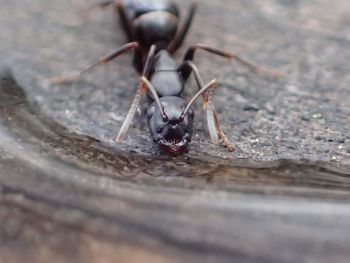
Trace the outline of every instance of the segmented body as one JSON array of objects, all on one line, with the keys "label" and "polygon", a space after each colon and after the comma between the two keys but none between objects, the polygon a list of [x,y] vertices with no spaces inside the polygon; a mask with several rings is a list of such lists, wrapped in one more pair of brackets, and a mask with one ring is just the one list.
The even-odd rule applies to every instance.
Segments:
[{"label": "segmented body", "polygon": [[175,3],[164,0],[128,0],[122,2],[125,12],[120,16],[123,29],[129,41],[133,41],[138,42],[144,51],[144,56],[140,57],[136,54],[134,61],[134,65],[141,74],[144,67],[145,55],[153,44],[156,48],[156,52],[151,64],[148,78],[156,90],[159,97],[170,96],[180,96],[184,88],[184,80],[178,70],[179,67],[172,57],[168,48],[175,36],[179,25],[179,10]]},{"label": "segmented body", "polygon": [[[282,75],[278,72],[266,70],[238,57],[237,55],[201,44],[196,44],[189,47],[181,64],[177,64],[171,56],[181,47],[191,25],[196,9],[196,3],[192,2],[186,17],[180,21],[180,13],[176,4],[166,0],[106,0],[96,5],[102,7],[114,5],[120,19],[122,27],[128,39],[128,43],[106,55],[93,64],[76,74],[63,78],[57,77],[55,82],[61,82],[73,80],[98,66],[109,62],[121,55],[134,50],[134,66],[140,75],[140,84],[129,110],[116,138],[117,143],[126,140],[128,130],[140,104],[140,99],[148,90],[149,98],[153,101],[147,111],[147,120],[152,139],[164,152],[174,155],[188,152],[189,146],[193,133],[194,112],[191,108],[195,100],[202,96],[204,106],[206,110],[208,129],[212,142],[217,143],[220,139],[230,151],[234,150],[232,145],[221,129],[213,103],[213,98],[216,86],[216,79],[205,84],[196,65],[193,61],[196,50],[202,50],[231,60],[233,59],[257,73],[263,73],[277,77]],[[196,82],[198,91],[187,104],[182,97],[186,81],[193,72]]]}]

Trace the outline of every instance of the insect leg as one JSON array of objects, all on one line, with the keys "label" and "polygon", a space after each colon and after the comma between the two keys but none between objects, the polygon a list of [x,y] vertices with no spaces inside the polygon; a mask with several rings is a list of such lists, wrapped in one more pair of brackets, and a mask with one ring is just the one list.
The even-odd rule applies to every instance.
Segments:
[{"label": "insect leg", "polygon": [[127,37],[128,41],[133,41],[134,37],[133,36],[131,25],[130,23],[131,23],[128,17],[125,7],[122,2],[122,1],[118,0],[120,1],[116,1],[116,9],[118,13],[120,18],[120,22],[123,29]]},{"label": "insect leg", "polygon": [[115,3],[115,1],[113,0],[108,1],[108,0],[106,1],[101,1],[97,3],[91,5],[90,8],[91,9],[100,8],[104,8],[109,6]]},{"label": "insect leg", "polygon": [[[216,133],[214,134],[218,134],[220,138],[220,140],[230,153],[234,150],[234,146],[222,130],[220,124],[218,120],[217,114],[215,110],[213,98],[215,93],[216,87],[216,85],[214,88],[208,91],[208,95],[206,105],[207,103],[207,114],[208,124],[209,130],[214,130],[215,128]],[[213,143],[217,143],[218,142],[217,137],[215,138],[216,137],[212,138]]]},{"label": "insect leg", "polygon": [[235,149],[235,148],[231,141],[229,139],[222,130],[220,124],[218,120],[217,114],[214,108],[214,107],[212,100],[214,99],[209,96],[209,105],[212,104],[213,106],[213,111],[212,109],[214,119],[215,121],[215,126],[218,133],[221,141],[230,153],[231,152]]},{"label": "insect leg", "polygon": [[131,124],[137,110],[139,106],[141,97],[146,94],[147,90],[147,88],[142,78],[148,78],[150,69],[152,65],[153,58],[155,54],[156,47],[153,45],[151,47],[146,60],[139,86],[130,108],[126,117],[118,134],[116,138],[116,142],[121,142],[125,140],[129,128]]},{"label": "insect leg", "polygon": [[115,4],[115,1],[113,0],[108,1],[108,0],[106,1],[101,1],[93,4],[89,6],[88,7],[86,11],[86,18],[88,19],[90,16],[91,15],[103,8],[109,7],[110,5]]},{"label": "insect leg", "polygon": [[190,7],[189,12],[186,18],[180,27],[174,39],[169,46],[169,49],[171,53],[173,53],[182,45],[187,34],[192,23],[194,15],[196,11],[197,3],[193,1]]},{"label": "insect leg", "polygon": [[[262,67],[255,64],[239,57],[238,55],[213,48],[203,44],[196,44],[189,48],[185,55],[184,60],[185,61],[189,61],[187,60],[193,61],[195,53],[198,50],[203,50],[213,54],[227,58],[231,60],[235,60],[246,67],[253,72],[259,75],[265,75],[269,77],[276,78],[280,78],[284,77],[284,74],[280,72]],[[189,74],[185,75],[186,80],[189,76],[190,72]]]},{"label": "insect leg", "polygon": [[218,129],[219,135],[220,137],[222,142],[225,146],[229,152],[230,152],[234,151],[235,147],[228,138],[222,130],[218,121],[217,115],[215,111],[214,110],[214,115],[217,131]]},{"label": "insect leg", "polygon": [[134,50],[136,56],[142,58],[142,52],[143,52],[140,46],[137,42],[131,42],[113,51],[100,59],[95,63],[91,65],[83,70],[79,72],[64,76],[60,76],[51,78],[51,82],[56,84],[60,84],[68,82],[74,81],[80,78],[83,74],[88,72],[98,66],[102,64],[105,64],[116,58],[120,55],[125,53],[131,50]]},{"label": "insect leg", "polygon": [[[207,120],[208,128],[211,139],[213,143],[218,143],[218,136],[221,140],[226,147],[229,151],[233,151],[234,148],[233,145],[224,133],[221,128],[218,120],[213,101],[213,97],[216,89],[216,83],[214,83],[211,89],[206,92],[202,94],[203,100],[203,105],[207,115]],[[204,83],[201,77],[198,69],[196,65],[191,61],[185,61],[181,66],[180,64],[179,70],[181,74],[190,74],[193,72],[199,91],[204,87]]]},{"label": "insect leg", "polygon": [[[191,61],[187,60],[189,61],[185,61],[179,66],[178,70],[182,76],[183,78],[187,80],[191,73],[193,72],[199,91],[204,85],[204,82],[201,76],[200,75],[198,67]],[[207,93],[203,93],[202,95],[203,99],[207,96]],[[187,78],[184,77],[187,76]]]}]

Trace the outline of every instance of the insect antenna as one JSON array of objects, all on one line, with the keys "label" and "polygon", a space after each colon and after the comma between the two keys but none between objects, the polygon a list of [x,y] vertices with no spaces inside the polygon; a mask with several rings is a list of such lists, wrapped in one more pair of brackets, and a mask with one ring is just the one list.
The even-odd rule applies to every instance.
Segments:
[{"label": "insect antenna", "polygon": [[214,79],[198,91],[190,101],[187,105],[183,112],[182,113],[180,119],[183,120],[186,115],[195,101],[196,101],[196,99],[204,93],[207,92],[208,89],[213,88],[216,86],[216,79]]},{"label": "insect antenna", "polygon": [[142,76],[141,79],[142,83],[145,84],[148,89],[151,93],[157,104],[160,110],[161,116],[162,114],[163,121],[167,121],[168,120],[168,116],[167,116],[161,103],[158,95],[155,89],[152,84],[148,81],[146,77]]},{"label": "insect antenna", "polygon": [[163,120],[166,121],[168,120],[168,117],[164,111],[163,107],[162,106],[158,95],[156,91],[152,85],[147,79],[144,75],[140,79],[140,86],[134,98],[128,113],[125,119],[116,139],[117,142],[121,142],[125,140],[127,132],[139,105],[141,97],[146,94],[147,89],[150,91],[158,106],[160,110]]},{"label": "insect antenna", "polygon": [[218,136],[215,124],[214,114],[213,97],[215,91],[216,85],[216,80],[214,79],[198,91],[195,95],[187,105],[180,118],[180,121],[183,121],[186,115],[197,98],[205,93],[207,93],[208,94],[204,96],[204,104],[206,109],[207,115],[208,127],[211,139],[214,143],[218,143]]}]

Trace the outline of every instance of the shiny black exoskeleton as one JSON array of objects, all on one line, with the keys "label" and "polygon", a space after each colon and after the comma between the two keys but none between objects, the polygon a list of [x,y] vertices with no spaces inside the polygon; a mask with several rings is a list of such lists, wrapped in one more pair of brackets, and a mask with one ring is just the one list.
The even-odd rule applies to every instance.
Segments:
[{"label": "shiny black exoskeleton", "polygon": [[[185,23],[185,26],[179,30],[180,24],[180,20],[178,7],[173,2],[158,0],[140,1],[134,0],[132,1],[116,2],[116,9],[118,13],[125,33],[131,43],[137,43],[134,61],[134,65],[141,75],[149,80],[149,86],[153,87],[160,101],[161,109],[156,102],[151,104],[147,112],[148,125],[154,142],[158,144],[163,151],[170,154],[180,154],[188,152],[188,144],[191,140],[193,132],[193,110],[189,109],[188,114],[182,115],[186,107],[186,103],[181,97],[185,84],[185,80],[179,69],[179,65],[174,61],[171,55],[181,44],[188,29],[196,6],[192,5],[190,14]],[[125,136],[122,129],[117,139],[121,141]]]},{"label": "shiny black exoskeleton", "polygon": [[[214,143],[218,143],[219,137],[229,150],[233,150],[233,146],[222,131],[220,127],[213,103],[213,97],[216,86],[215,79],[205,85],[193,60],[196,50],[203,50],[230,59],[234,59],[255,71],[260,72],[265,71],[233,54],[199,44],[193,45],[187,51],[183,61],[179,66],[171,56],[182,44],[190,27],[196,8],[196,4],[192,2],[187,16],[181,20],[179,9],[175,3],[165,0],[119,0],[102,2],[96,5],[102,7],[113,5],[120,19],[121,24],[129,42],[120,48],[115,50],[101,59],[96,63],[79,73],[78,76],[101,64],[106,63],[128,51],[134,51],[134,67],[141,75],[139,88],[124,122],[116,139],[119,142],[125,140],[128,129],[139,106],[141,96],[147,93],[153,102],[149,107],[147,113],[148,124],[153,141],[165,152],[172,155],[182,154],[188,152],[188,145],[191,140],[193,133],[194,112],[191,106],[198,97],[203,96],[203,105],[206,110],[208,127],[211,139]],[[185,103],[182,95],[185,85],[192,72],[193,73],[199,90],[189,103]]]}]

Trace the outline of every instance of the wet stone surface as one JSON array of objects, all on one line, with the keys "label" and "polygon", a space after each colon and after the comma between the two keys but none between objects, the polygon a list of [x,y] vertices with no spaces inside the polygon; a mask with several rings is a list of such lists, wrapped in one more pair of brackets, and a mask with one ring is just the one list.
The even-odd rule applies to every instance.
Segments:
[{"label": "wet stone surface", "polygon": [[[189,155],[173,158],[159,154],[150,137],[142,117],[136,118],[124,144],[115,144],[114,139],[129,107],[137,85],[138,77],[131,65],[131,56],[125,56],[70,85],[48,85],[47,78],[78,70],[92,63],[115,47],[122,45],[125,40],[120,29],[116,27],[112,9],[99,11],[87,17],[85,10],[94,1],[40,0],[0,1],[0,139],[0,262],[176,262],[246,262],[346,262],[349,257],[350,200],[350,100],[349,85],[350,31],[349,27],[350,5],[347,0],[339,0],[336,5],[328,1],[289,1],[275,0],[201,1],[195,21],[184,46],[177,56],[178,62],[189,45],[199,42],[235,52],[249,60],[284,72],[287,78],[277,81],[254,75],[239,65],[199,52],[196,61],[206,81],[216,78],[219,82],[215,103],[224,130],[237,147],[231,154],[220,146],[211,144],[204,123],[204,115],[198,104],[196,112],[196,130]],[[194,80],[187,85],[188,94],[194,94]]]}]

